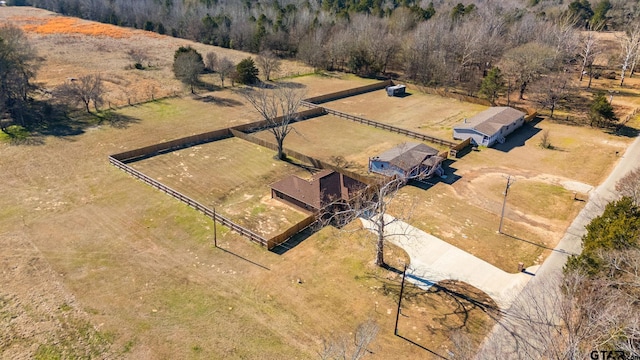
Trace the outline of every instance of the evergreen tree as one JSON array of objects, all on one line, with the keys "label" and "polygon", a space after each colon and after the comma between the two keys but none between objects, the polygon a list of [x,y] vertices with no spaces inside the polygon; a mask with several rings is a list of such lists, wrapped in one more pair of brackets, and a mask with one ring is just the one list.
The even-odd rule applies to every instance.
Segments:
[{"label": "evergreen tree", "polygon": [[488,72],[487,76],[483,79],[479,93],[490,101],[491,104],[495,106],[495,102],[499,96],[500,92],[502,92],[505,88],[504,79],[502,73],[498,67],[494,67]]},{"label": "evergreen tree", "polygon": [[612,122],[617,120],[617,118],[610,103],[607,100],[604,92],[598,92],[595,96],[589,112],[589,117],[591,122],[591,126],[605,127],[611,124]]},{"label": "evergreen tree", "polygon": [[248,57],[239,62],[236,67],[237,75],[237,82],[244,84],[254,84],[259,81],[258,77],[259,71],[255,64],[254,60],[250,57]]},{"label": "evergreen tree", "polygon": [[602,253],[611,251],[624,250],[634,247],[638,247],[640,234],[640,208],[636,205],[631,197],[625,196],[619,200],[608,204],[605,209],[602,215],[593,219],[586,227],[588,233],[582,238],[583,248],[581,255],[570,257],[565,267],[565,271],[574,270],[583,271],[589,274],[596,274],[601,270],[602,262]]}]

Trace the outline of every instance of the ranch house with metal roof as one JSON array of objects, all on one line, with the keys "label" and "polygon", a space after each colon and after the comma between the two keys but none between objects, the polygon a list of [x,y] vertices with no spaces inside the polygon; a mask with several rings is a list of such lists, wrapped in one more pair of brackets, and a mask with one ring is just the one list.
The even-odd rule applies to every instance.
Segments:
[{"label": "ranch house with metal roof", "polygon": [[524,124],[525,113],[509,107],[491,107],[458,125],[453,128],[453,138],[459,140],[464,140],[471,138],[472,143],[476,145],[488,146],[489,147],[496,143],[504,143],[506,136],[511,133]]}]

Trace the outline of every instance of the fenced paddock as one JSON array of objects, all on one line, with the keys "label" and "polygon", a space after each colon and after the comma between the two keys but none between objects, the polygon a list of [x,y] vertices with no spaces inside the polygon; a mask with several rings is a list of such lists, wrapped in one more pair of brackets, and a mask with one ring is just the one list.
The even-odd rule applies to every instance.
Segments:
[{"label": "fenced paddock", "polygon": [[216,211],[235,223],[265,238],[273,237],[305,218],[307,214],[271,198],[270,184],[290,175],[304,177],[310,175],[307,171],[286,162],[275,160],[275,151],[233,137],[213,142],[190,147],[146,158],[129,164],[134,169],[184,195],[216,209]]},{"label": "fenced paddock", "polygon": [[[469,102],[462,98],[454,98],[423,92],[427,89],[419,89],[408,84],[407,88],[408,94],[402,97],[389,97],[383,89],[366,92],[361,92],[348,97],[331,97],[331,100],[322,103],[322,107],[372,121],[430,136],[434,138],[453,141],[452,134],[453,126],[488,108],[488,104],[483,103]],[[452,96],[457,94],[445,94]]]},{"label": "fenced paddock", "polygon": [[[304,171],[293,165],[272,159],[276,146],[264,120],[199,134],[123,152],[109,157],[111,163],[129,174],[185,203],[253,241],[261,244],[269,249],[280,244],[313,222],[313,217],[299,213],[276,201],[269,199],[268,185],[288,175]],[[394,85],[389,80],[307,99],[301,104],[309,109],[300,112],[293,126],[296,130],[286,138],[285,155],[318,168],[337,170],[365,183],[380,181],[377,177],[367,173],[368,158],[373,154],[380,153],[411,138],[431,143],[441,151],[440,156],[454,155],[465,145],[373,120],[316,105],[372,92]],[[277,222],[263,214],[280,214]],[[213,206],[218,210],[214,215]],[[212,208],[203,205],[203,201]]]},{"label": "fenced paddock", "polygon": [[136,170],[115,158],[118,154],[114,156],[109,156],[110,163],[134,177],[160,190],[208,216],[218,222],[252,241],[264,246],[268,246],[268,240],[250,230],[236,224],[227,218],[217,213],[211,208],[209,208],[179,192],[172,189],[152,178],[147,176],[141,172]]},{"label": "fenced paddock", "polygon": [[[405,142],[416,141],[412,137],[352,121],[347,121],[334,115],[326,115],[301,122],[292,125],[294,129],[286,138],[284,142],[285,148],[295,152],[303,153],[307,156],[319,160],[323,163],[339,166],[345,170],[367,176],[369,158]],[[266,131],[262,131],[251,134],[261,140],[275,146],[273,135]],[[430,145],[441,151],[448,151],[450,146]]]}]

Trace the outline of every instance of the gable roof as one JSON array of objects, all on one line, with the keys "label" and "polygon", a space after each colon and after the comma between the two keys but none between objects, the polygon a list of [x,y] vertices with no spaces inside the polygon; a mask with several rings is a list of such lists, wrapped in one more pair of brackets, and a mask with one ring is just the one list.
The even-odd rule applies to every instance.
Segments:
[{"label": "gable roof", "polygon": [[[304,179],[294,175],[289,176],[271,185],[272,189],[295,199],[316,209],[320,209],[329,202],[335,200],[336,197],[347,200],[349,199],[349,192],[360,186],[361,183],[333,170],[326,169],[314,174],[310,179]],[[323,190],[329,192],[336,192],[334,193],[323,193]]]},{"label": "gable roof", "polygon": [[459,124],[453,129],[473,129],[487,136],[491,136],[499,132],[502,127],[511,124],[525,115],[525,113],[510,107],[492,107]]},{"label": "gable roof", "polygon": [[439,151],[422,143],[404,143],[386,151],[371,160],[387,162],[392,165],[405,171],[409,171],[424,162],[428,158],[438,154]]}]

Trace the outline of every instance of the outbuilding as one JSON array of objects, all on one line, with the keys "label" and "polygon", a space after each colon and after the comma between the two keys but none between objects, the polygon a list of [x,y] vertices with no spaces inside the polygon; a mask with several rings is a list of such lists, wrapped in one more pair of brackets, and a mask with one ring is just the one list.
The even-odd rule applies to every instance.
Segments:
[{"label": "outbuilding", "polygon": [[389,96],[399,96],[404,95],[406,91],[406,86],[404,85],[399,85],[401,84],[397,85],[390,86],[386,88],[387,94]]},{"label": "outbuilding", "polygon": [[472,144],[490,147],[496,143],[504,143],[506,136],[511,133],[524,124],[525,113],[510,107],[491,107],[458,125],[453,128],[453,138],[457,140],[464,140],[471,138]]}]

